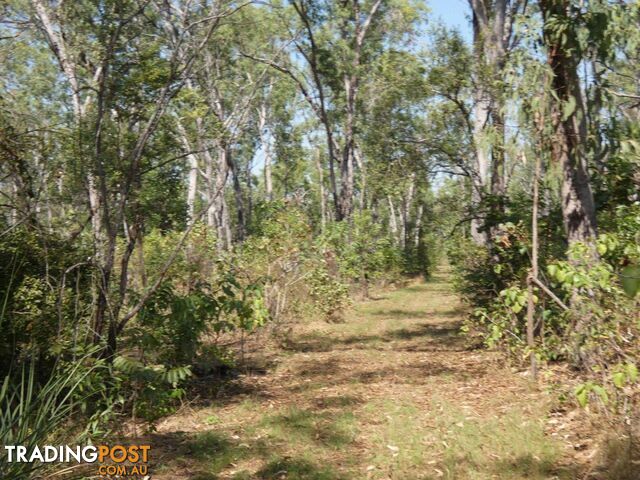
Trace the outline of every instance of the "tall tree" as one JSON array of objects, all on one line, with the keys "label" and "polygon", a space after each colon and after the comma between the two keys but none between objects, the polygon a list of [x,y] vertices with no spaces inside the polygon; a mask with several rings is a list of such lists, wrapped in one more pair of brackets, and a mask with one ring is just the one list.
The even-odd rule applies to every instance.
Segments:
[{"label": "tall tree", "polygon": [[[504,72],[508,54],[514,43],[514,18],[527,3],[522,0],[469,0],[473,15],[473,42],[474,62],[473,95],[474,99],[473,116],[473,134],[475,154],[475,166],[472,181],[472,195],[475,205],[479,204],[488,193],[497,198],[496,207],[501,209],[505,188],[505,113],[504,90],[506,86]],[[476,243],[483,244],[487,243],[490,233],[481,218],[473,218],[471,224],[471,233]]]},{"label": "tall tree", "polygon": [[[596,214],[588,167],[586,113],[578,70],[581,59],[580,54],[582,50],[578,36],[580,21],[575,17],[580,10],[569,0],[540,0],[539,4],[544,21],[543,37],[547,52],[548,64],[551,71],[552,107],[552,121],[554,130],[552,156],[554,161],[562,167],[561,197],[562,213],[568,243],[585,242],[593,245],[596,235]],[[595,249],[591,249],[595,256]]]},{"label": "tall tree", "polygon": [[[50,4],[41,0],[32,0],[35,22],[59,65],[67,83],[74,121],[73,128],[74,148],[79,156],[85,179],[94,241],[94,264],[96,273],[95,302],[93,317],[94,342],[101,343],[106,339],[109,355],[115,354],[118,335],[139,310],[150,291],[126,313],[122,311],[127,305],[130,259],[143,229],[139,194],[141,190],[143,170],[150,160],[146,152],[154,141],[164,115],[171,101],[183,87],[193,68],[196,57],[223,17],[229,15],[216,4],[188,8],[191,2],[158,5],[153,2],[98,2],[94,4]],[[118,256],[118,241],[123,231],[125,239],[125,250]],[[204,22],[194,19],[205,10],[213,14]],[[159,284],[159,278],[154,284],[155,289]]]}]

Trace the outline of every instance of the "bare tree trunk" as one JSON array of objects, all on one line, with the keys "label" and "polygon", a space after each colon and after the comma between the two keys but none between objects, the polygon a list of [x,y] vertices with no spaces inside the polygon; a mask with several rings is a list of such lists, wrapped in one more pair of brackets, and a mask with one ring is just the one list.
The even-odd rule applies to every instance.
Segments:
[{"label": "bare tree trunk", "polygon": [[537,377],[537,366],[535,352],[535,328],[534,317],[535,313],[534,292],[534,279],[538,279],[538,221],[539,199],[539,188],[541,165],[539,153],[536,157],[533,184],[533,201],[531,227],[532,229],[532,242],[531,269],[527,280],[528,294],[527,317],[527,343],[530,350],[530,367],[531,377],[534,381]]},{"label": "bare tree trunk", "polygon": [[[266,102],[263,102],[258,111],[258,126],[260,141],[263,150],[264,158],[264,166],[265,196],[267,201],[273,201],[272,167],[272,150],[268,135],[266,131],[267,127],[267,107]],[[270,86],[267,95],[269,95],[271,91],[271,84]]]},{"label": "bare tree trunk", "polygon": [[[491,115],[496,138],[492,150],[492,156],[491,191],[492,195],[501,198],[505,195],[506,191],[505,162],[505,136],[504,113],[501,111],[502,107],[501,102],[496,102],[496,105],[492,111]],[[505,207],[501,201],[499,207],[502,211]]]},{"label": "bare tree trunk", "polygon": [[215,198],[216,194],[216,186],[218,183],[218,176],[216,167],[212,156],[207,149],[203,154],[205,161],[205,169],[206,183],[205,196],[206,204],[209,206],[206,214],[207,226],[211,228],[216,228],[217,224],[216,218],[217,206]]},{"label": "bare tree trunk", "polygon": [[354,183],[354,138],[355,106],[357,87],[357,79],[350,74],[344,77],[347,110],[344,137],[345,135],[341,166],[341,180],[340,203],[339,210],[341,219],[350,219],[353,209]]},{"label": "bare tree trunk", "polygon": [[324,184],[324,174],[320,159],[320,149],[316,149],[315,161],[319,179],[318,181],[319,185],[319,191],[321,214],[321,231],[324,232],[326,228],[327,218],[327,211],[325,191]]},{"label": "bare tree trunk", "polygon": [[[109,259],[109,247],[105,230],[105,220],[103,213],[105,199],[101,197],[98,181],[95,176],[93,165],[90,165],[86,173],[86,181],[92,229],[94,248],[94,262],[98,268],[96,285],[94,291],[94,339],[96,343],[100,340],[104,323],[107,301],[106,297],[112,263]],[[84,121],[85,111],[80,95],[80,85],[77,75],[77,68],[70,56],[60,27],[56,27],[47,8],[42,0],[32,0],[37,16],[41,23],[46,37],[52,51],[56,57],[68,83],[71,89],[71,96],[76,127],[79,133]]]},{"label": "bare tree trunk", "polygon": [[[552,101],[552,123],[554,130],[552,141],[552,159],[561,165],[562,171],[561,193],[563,221],[569,245],[580,242],[588,244],[589,258],[570,261],[592,263],[596,261],[598,256],[595,246],[597,231],[595,205],[590,183],[586,153],[586,113],[578,73],[580,59],[577,55],[578,34],[570,27],[560,35],[556,27],[558,20],[568,25],[572,24],[572,3],[568,0],[540,0],[540,6],[544,20],[543,37],[547,48],[548,62],[553,74],[551,88],[555,94]],[[584,349],[584,340],[588,335],[592,314],[588,311],[583,311],[580,296],[574,295],[571,300],[573,312],[576,316],[574,342],[574,359],[577,364],[584,366],[590,363],[591,352]]]},{"label": "bare tree trunk", "polygon": [[422,219],[424,211],[424,206],[421,202],[418,207],[414,231],[414,249],[419,247],[421,237]]},{"label": "bare tree trunk", "polygon": [[367,207],[367,174],[365,165],[360,148],[356,144],[354,151],[354,156],[359,173],[360,183],[360,188],[359,205],[360,211],[364,211]]},{"label": "bare tree trunk", "polygon": [[188,154],[187,157],[189,165],[188,183],[187,190],[187,206],[188,224],[190,224],[194,221],[195,215],[195,204],[197,196],[198,184],[198,159],[194,153],[187,136],[187,133],[179,119],[177,124],[183,146]]},{"label": "bare tree trunk", "polygon": [[224,191],[227,180],[228,174],[227,149],[222,145],[218,145],[218,155],[215,176],[215,181],[213,185],[213,190],[210,195],[215,197],[212,202],[213,207],[212,210],[214,222],[217,232],[217,247],[219,251],[227,250],[231,245],[228,209],[225,198]]},{"label": "bare tree trunk", "polygon": [[390,195],[387,195],[387,197],[389,208],[389,215],[390,229],[395,242],[397,244],[399,243],[398,234],[398,225],[395,208],[392,199]]},{"label": "bare tree trunk", "polygon": [[246,233],[246,219],[245,204],[238,169],[231,153],[231,150],[227,145],[226,150],[226,159],[230,173],[232,174],[232,179],[236,208],[237,222],[236,229],[237,239],[240,241],[244,240]]},{"label": "bare tree trunk", "polygon": [[[475,210],[479,208],[486,192],[489,168],[489,162],[488,151],[485,145],[485,131],[489,118],[490,111],[489,102],[485,95],[484,90],[477,91],[476,103],[474,107],[474,134],[475,162],[474,175],[471,179],[472,196],[472,205]],[[478,217],[476,212],[471,222],[471,236],[475,243],[483,246],[488,244],[488,236],[486,231],[482,231],[484,224],[484,220]]]},{"label": "bare tree trunk", "polygon": [[223,248],[230,250],[233,244],[232,234],[230,220],[229,209],[224,195],[220,195],[222,207],[221,218],[221,230],[224,236],[225,247]]},{"label": "bare tree trunk", "polygon": [[[476,69],[474,73],[475,84],[474,99],[474,130],[473,134],[476,158],[475,179],[473,179],[472,205],[477,207],[488,192],[501,198],[505,193],[505,134],[503,105],[501,88],[496,83],[502,81],[506,55],[512,41],[514,17],[522,5],[526,7],[526,1],[518,0],[469,0],[473,15],[474,51]],[[476,244],[490,245],[493,235],[489,232],[479,232],[485,227],[483,218],[472,219],[471,234]],[[493,139],[488,138],[487,131],[493,126]],[[503,206],[501,202],[494,207],[502,212]],[[491,169],[491,181],[488,177]],[[489,157],[491,151],[491,164]]]},{"label": "bare tree trunk", "polygon": [[409,221],[410,213],[413,201],[414,192],[415,188],[415,173],[411,174],[410,182],[408,186],[406,195],[404,196],[402,204],[401,221],[401,225],[400,246],[405,251],[409,233]]},{"label": "bare tree trunk", "polygon": [[[569,19],[571,5],[568,0],[541,0],[540,5],[545,21],[544,36],[548,51],[548,62],[553,72],[552,86],[556,100],[552,107],[552,120],[555,131],[552,153],[553,159],[561,165],[563,175],[561,188],[563,221],[569,243],[586,242],[593,247],[597,232],[596,224],[595,205],[591,189],[586,154],[586,114],[577,71],[579,60],[567,44],[578,41],[574,39],[563,40],[547,23],[550,17]],[[597,257],[595,248],[592,248],[592,256]]]}]

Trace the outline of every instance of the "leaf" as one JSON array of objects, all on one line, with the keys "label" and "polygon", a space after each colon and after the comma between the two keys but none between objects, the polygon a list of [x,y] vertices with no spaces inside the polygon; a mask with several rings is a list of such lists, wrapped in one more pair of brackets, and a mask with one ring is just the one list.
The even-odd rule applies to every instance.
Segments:
[{"label": "leaf", "polygon": [[577,103],[576,104],[576,99],[574,96],[570,96],[568,100],[563,105],[563,112],[562,121],[565,121],[575,112]]},{"label": "leaf", "polygon": [[602,386],[598,385],[593,385],[592,389],[600,398],[605,404],[608,403],[608,395],[606,391]]},{"label": "leaf", "polygon": [[616,387],[620,389],[624,386],[626,378],[625,374],[622,372],[616,372],[612,377],[613,382]]},{"label": "leaf", "polygon": [[580,406],[583,408],[587,405],[588,399],[588,394],[589,392],[586,385],[582,385],[578,386],[575,391],[576,398]]},{"label": "leaf", "polygon": [[622,270],[620,275],[624,292],[631,298],[634,298],[640,290],[640,266],[636,265],[629,265]]}]

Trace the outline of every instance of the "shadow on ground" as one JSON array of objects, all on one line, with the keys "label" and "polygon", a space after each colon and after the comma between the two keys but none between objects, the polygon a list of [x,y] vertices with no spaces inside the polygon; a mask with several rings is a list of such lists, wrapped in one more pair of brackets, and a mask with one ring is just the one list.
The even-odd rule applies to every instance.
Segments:
[{"label": "shadow on ground", "polygon": [[333,338],[321,333],[309,333],[287,341],[283,349],[293,352],[327,352],[355,348],[374,349],[395,342],[420,341],[412,344],[392,345],[393,350],[402,351],[465,351],[465,340],[459,336],[460,322],[449,322],[437,324],[426,323],[414,325],[410,327],[386,331],[382,334],[360,335],[351,335],[340,338]]}]

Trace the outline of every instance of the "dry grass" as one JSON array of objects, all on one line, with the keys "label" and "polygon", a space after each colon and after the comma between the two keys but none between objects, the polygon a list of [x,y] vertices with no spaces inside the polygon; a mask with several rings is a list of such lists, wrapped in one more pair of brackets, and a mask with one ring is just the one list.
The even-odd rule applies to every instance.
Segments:
[{"label": "dry grass", "polygon": [[215,395],[163,421],[150,440],[155,452],[154,479],[287,479],[291,480],[386,479],[580,479],[580,469],[567,459],[568,438],[549,434],[548,400],[545,394],[530,388],[525,377],[502,364],[499,357],[490,352],[467,350],[457,328],[464,312],[444,275],[426,284],[416,283],[392,292],[383,292],[356,306],[342,325],[313,322],[295,332],[265,374],[240,376]]}]

